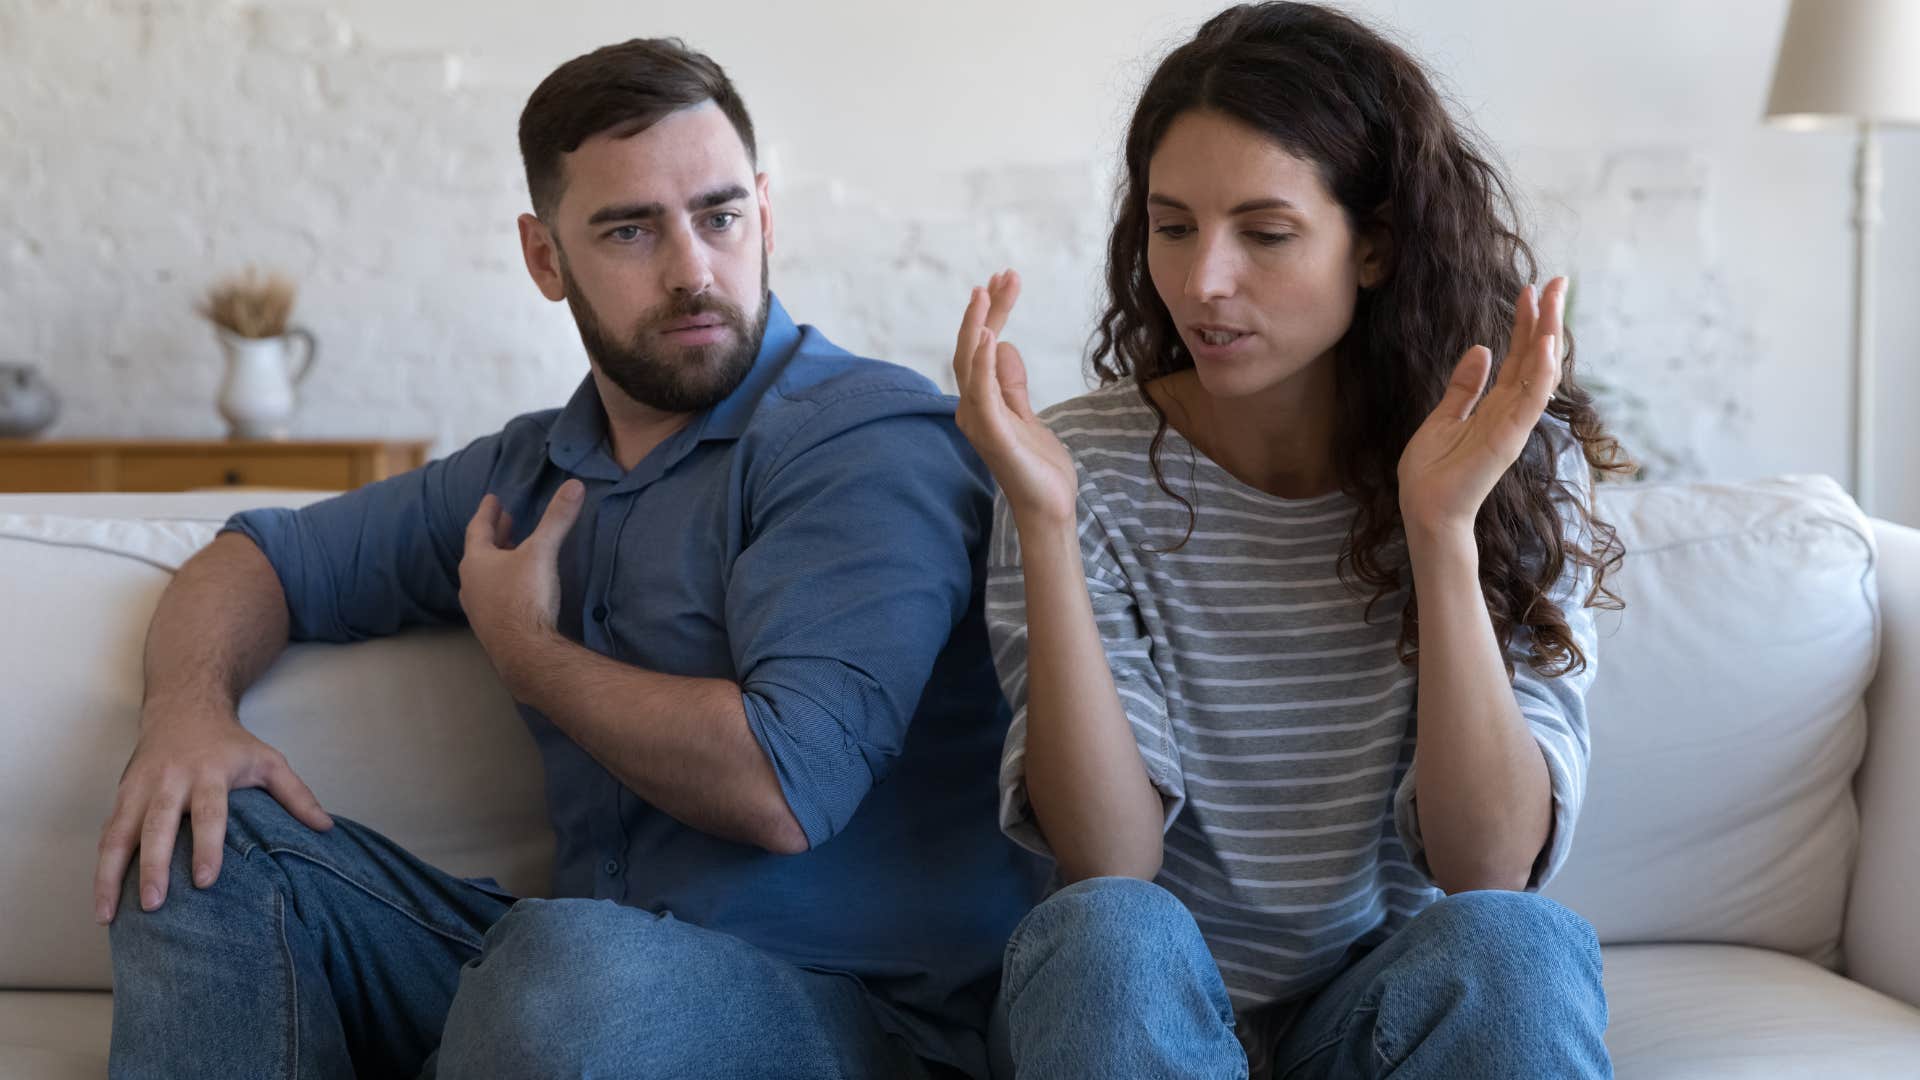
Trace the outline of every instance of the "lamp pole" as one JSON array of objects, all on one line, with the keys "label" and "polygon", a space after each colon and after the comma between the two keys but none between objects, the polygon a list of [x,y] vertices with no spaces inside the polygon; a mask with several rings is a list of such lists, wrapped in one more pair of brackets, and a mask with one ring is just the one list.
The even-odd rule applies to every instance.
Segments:
[{"label": "lamp pole", "polygon": [[1854,440],[1852,451],[1853,494],[1864,512],[1873,513],[1875,392],[1874,365],[1874,270],[1875,234],[1881,218],[1882,169],[1878,136],[1873,120],[1867,119],[1859,123],[1855,176],[1855,256],[1853,272],[1853,396],[1852,413]]}]

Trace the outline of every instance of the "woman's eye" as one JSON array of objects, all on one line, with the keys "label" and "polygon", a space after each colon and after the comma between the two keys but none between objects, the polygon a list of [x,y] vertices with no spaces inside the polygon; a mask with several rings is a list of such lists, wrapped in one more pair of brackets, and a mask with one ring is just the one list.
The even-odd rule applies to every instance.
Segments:
[{"label": "woman's eye", "polygon": [[1170,239],[1177,239],[1185,236],[1190,230],[1186,225],[1169,223],[1157,226],[1152,230],[1157,234],[1164,236]]},{"label": "woman's eye", "polygon": [[1247,234],[1254,241],[1264,246],[1276,246],[1293,238],[1293,234],[1264,232],[1255,231]]}]

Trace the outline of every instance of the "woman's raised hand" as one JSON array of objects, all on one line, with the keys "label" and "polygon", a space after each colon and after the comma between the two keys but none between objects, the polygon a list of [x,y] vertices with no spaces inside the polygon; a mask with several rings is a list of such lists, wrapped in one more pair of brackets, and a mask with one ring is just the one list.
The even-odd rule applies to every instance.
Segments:
[{"label": "woman's raised hand", "polygon": [[960,396],[956,417],[960,429],[987,464],[1005,496],[1018,525],[1071,524],[1076,518],[1077,477],[1071,456],[1059,440],[1034,413],[1030,405],[1024,361],[1015,346],[998,340],[1020,292],[1020,279],[1010,270],[994,275],[985,288],[974,287],[957,338],[953,364]]},{"label": "woman's raised hand", "polygon": [[1531,284],[1518,297],[1507,357],[1492,388],[1482,395],[1492,363],[1489,348],[1473,345],[1458,362],[1442,400],[1410,440],[1398,464],[1400,509],[1406,528],[1432,532],[1471,530],[1477,513],[1500,477],[1514,464],[1556,390],[1561,374],[1560,353],[1566,278],[1554,278],[1537,297]]}]

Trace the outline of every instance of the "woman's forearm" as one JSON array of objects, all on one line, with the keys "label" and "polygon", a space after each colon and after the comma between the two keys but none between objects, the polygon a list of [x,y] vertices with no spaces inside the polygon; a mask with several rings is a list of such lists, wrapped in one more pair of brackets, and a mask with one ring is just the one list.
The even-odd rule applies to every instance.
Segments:
[{"label": "woman's forearm", "polygon": [[1478,551],[1471,531],[1428,533],[1409,527],[1408,539],[1419,611],[1419,665],[1416,754],[1416,805],[1420,829],[1435,882],[1449,893],[1485,888],[1524,889],[1551,829],[1551,784],[1545,759],[1519,710],[1478,578]]},{"label": "woman's forearm", "polygon": [[1037,824],[1055,854],[1063,878],[1069,882],[1097,876],[1128,876],[1151,880],[1162,862],[1162,804],[1146,773],[1116,689],[1090,601],[1074,522],[1069,520],[1020,529],[1028,629],[1026,771],[1029,794]]}]

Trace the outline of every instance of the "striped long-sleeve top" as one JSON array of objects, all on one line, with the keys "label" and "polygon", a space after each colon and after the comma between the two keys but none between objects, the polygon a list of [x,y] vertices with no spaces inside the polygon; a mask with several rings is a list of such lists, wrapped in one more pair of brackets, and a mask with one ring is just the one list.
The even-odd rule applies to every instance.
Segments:
[{"label": "striped long-sleeve top", "polygon": [[[1355,508],[1344,493],[1297,501],[1271,496],[1236,479],[1170,429],[1162,450],[1163,475],[1198,511],[1188,538],[1188,510],[1158,486],[1147,463],[1157,419],[1131,383],[1120,383],[1048,409],[1042,417],[1071,452],[1079,475],[1078,524],[1086,583],[1118,694],[1150,780],[1164,802],[1165,855],[1158,881],[1191,909],[1239,1011],[1300,998],[1338,974],[1352,945],[1375,945],[1440,896],[1426,865],[1414,802],[1416,674],[1396,653],[1406,587],[1366,613],[1368,595],[1342,582],[1336,566]],[[1581,673],[1548,678],[1528,666],[1529,634],[1521,627],[1510,644],[1516,701],[1550,768],[1553,832],[1529,887],[1541,886],[1567,857],[1584,789],[1589,747],[1584,697],[1595,671],[1595,625],[1583,602],[1587,577],[1570,569],[1554,592],[1589,663]],[[1032,815],[1026,781],[1027,637],[1019,541],[1002,499],[997,509],[988,588],[988,622],[1001,681],[1015,712],[1000,771],[1002,828],[1023,846],[1049,854]],[[1560,476],[1586,499],[1590,484],[1576,443],[1558,426]]]}]

